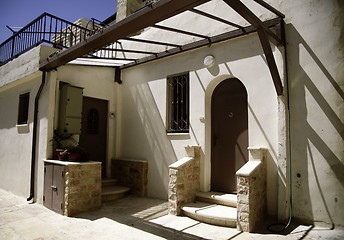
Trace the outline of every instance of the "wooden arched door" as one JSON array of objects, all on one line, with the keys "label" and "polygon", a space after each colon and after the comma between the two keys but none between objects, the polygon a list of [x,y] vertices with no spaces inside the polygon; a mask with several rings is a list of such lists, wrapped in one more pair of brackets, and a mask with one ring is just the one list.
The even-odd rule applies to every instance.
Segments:
[{"label": "wooden arched door", "polygon": [[236,171],[244,165],[248,158],[248,119],[247,94],[245,86],[236,78],[231,78],[223,81],[215,88],[212,96],[211,109],[211,186],[211,190],[229,193],[236,193]]}]

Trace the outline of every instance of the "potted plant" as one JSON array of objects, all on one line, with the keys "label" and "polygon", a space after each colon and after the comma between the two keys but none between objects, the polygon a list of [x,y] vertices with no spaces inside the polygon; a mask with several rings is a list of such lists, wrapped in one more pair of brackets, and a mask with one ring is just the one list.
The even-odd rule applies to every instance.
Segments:
[{"label": "potted plant", "polygon": [[75,146],[71,145],[73,146],[68,146],[65,151],[65,154],[67,154],[69,162],[70,161],[83,162],[88,160],[88,155],[85,149],[78,145]]},{"label": "potted plant", "polygon": [[70,137],[67,137],[60,134],[55,130],[54,129],[54,134],[52,139],[50,141],[52,144],[55,151],[54,150],[54,154],[53,158],[57,158],[56,157],[60,160],[65,160],[67,159],[67,155],[65,151],[66,149],[64,146],[63,142]]}]

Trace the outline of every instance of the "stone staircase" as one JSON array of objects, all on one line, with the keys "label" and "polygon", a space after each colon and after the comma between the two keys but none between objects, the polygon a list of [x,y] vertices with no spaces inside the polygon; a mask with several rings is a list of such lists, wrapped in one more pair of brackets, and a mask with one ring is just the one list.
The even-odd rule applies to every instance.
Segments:
[{"label": "stone staircase", "polygon": [[215,192],[200,192],[196,194],[196,202],[188,203],[182,206],[182,211],[184,215],[194,219],[198,221],[221,226],[231,227],[235,228],[237,225],[237,194],[230,194]]},{"label": "stone staircase", "polygon": [[102,179],[102,202],[107,202],[111,201],[124,197],[130,190],[130,188],[122,186],[117,185],[117,179]]}]

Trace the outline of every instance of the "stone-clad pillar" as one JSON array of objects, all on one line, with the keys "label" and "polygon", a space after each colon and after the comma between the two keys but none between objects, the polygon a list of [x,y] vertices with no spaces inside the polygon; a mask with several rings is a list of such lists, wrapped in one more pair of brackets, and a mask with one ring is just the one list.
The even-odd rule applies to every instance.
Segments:
[{"label": "stone-clad pillar", "polygon": [[168,191],[169,209],[169,214],[176,215],[180,215],[182,210],[181,209],[182,205],[186,203],[194,201],[196,192],[200,190],[200,150],[199,146],[187,146],[186,150],[188,157],[185,157],[170,165],[169,168],[169,187]]},{"label": "stone-clad pillar", "polygon": [[266,198],[267,194],[266,177],[266,148],[249,148],[250,158],[248,162],[240,169],[237,172],[237,227],[239,231],[251,232],[264,220],[265,216],[267,200]]}]

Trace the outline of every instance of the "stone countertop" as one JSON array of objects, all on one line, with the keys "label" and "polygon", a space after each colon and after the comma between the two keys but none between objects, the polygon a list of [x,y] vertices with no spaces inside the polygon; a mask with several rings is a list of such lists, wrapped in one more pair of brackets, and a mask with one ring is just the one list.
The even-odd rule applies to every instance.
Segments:
[{"label": "stone countertop", "polygon": [[97,164],[101,164],[101,162],[92,161],[82,162],[78,162],[66,161],[56,160],[44,159],[42,160],[46,163],[49,163],[61,165],[88,165]]}]

